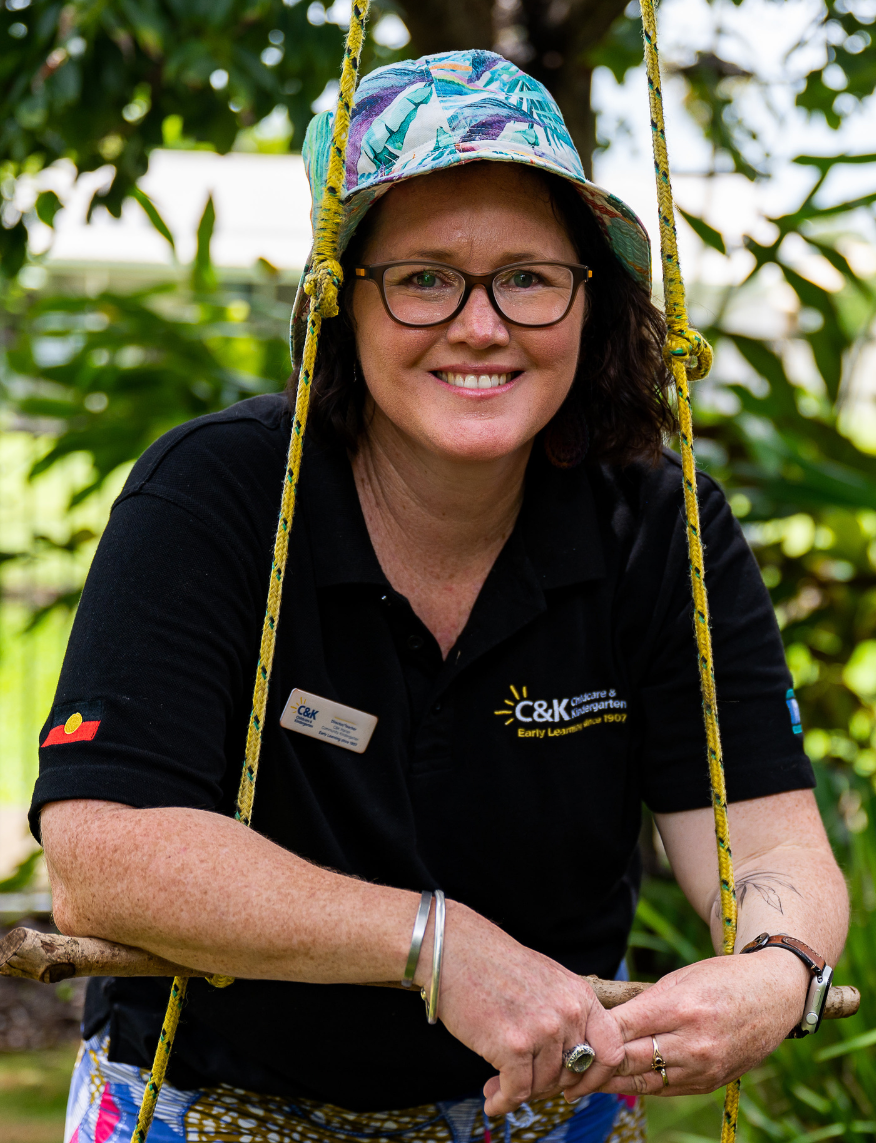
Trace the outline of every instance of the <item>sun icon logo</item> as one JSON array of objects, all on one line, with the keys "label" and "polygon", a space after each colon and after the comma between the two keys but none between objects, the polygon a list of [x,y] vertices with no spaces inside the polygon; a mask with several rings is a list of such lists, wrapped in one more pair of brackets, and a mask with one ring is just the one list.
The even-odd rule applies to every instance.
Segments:
[{"label": "sun icon logo", "polygon": [[515,708],[517,703],[528,697],[528,691],[526,686],[521,687],[521,693],[511,684],[510,689],[513,698],[505,699],[505,705],[506,709],[495,710],[493,714],[504,717],[506,726],[512,723],[515,719]]}]

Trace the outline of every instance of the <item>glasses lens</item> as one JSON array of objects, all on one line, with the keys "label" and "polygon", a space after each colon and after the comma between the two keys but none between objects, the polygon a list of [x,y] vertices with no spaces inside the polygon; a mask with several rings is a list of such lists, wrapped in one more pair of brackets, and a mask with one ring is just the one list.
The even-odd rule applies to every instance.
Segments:
[{"label": "glasses lens", "polygon": [[394,317],[406,323],[428,325],[446,320],[458,305],[464,291],[464,280],[449,267],[412,261],[388,267],[384,273],[383,284],[387,304]]},{"label": "glasses lens", "polygon": [[568,267],[541,263],[535,263],[513,267],[497,276],[494,282],[494,294],[499,307],[506,317],[521,324],[538,325],[548,324],[558,320],[564,315],[570,303],[574,282],[572,271]]}]

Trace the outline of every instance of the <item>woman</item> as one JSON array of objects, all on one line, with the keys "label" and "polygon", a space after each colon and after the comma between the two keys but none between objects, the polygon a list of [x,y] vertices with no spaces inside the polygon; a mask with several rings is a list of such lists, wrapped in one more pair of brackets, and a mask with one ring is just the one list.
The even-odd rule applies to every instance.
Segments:
[{"label": "woman", "polygon": [[[488,1139],[502,1117],[507,1138],[565,1140],[642,1139],[640,1096],[708,1091],[755,1066],[800,1022],[810,976],[801,960],[775,951],[707,960],[675,973],[624,1007],[605,1012],[580,974],[618,975],[637,897],[640,801],[652,808],[677,880],[720,944],[716,865],[688,592],[678,459],[660,447],[672,423],[660,353],[661,320],[648,299],[648,238],[624,204],[587,183],[556,106],[542,87],[491,53],[465,51],[378,69],[359,86],[348,151],[342,316],[325,327],[278,639],[252,831],[232,819],[291,416],[285,398],[261,397],[175,429],[144,454],[115,507],[87,583],[44,738],[32,820],[45,842],[59,927],[147,948],[171,960],[239,978],[230,989],[192,983],[153,1139]],[[700,478],[740,911],[738,951],[759,932],[782,929],[836,963],[845,933],[846,894],[817,813],[777,628],[754,561],[717,486]],[[166,1002],[166,981],[108,980],[91,985],[67,1128],[77,1143],[129,1135]],[[329,122],[317,118],[304,146],[315,202],[324,182]],[[418,1002],[403,992],[358,986],[402,979],[426,990],[442,1026],[430,1027]],[[447,893],[445,922],[428,893]]]}]

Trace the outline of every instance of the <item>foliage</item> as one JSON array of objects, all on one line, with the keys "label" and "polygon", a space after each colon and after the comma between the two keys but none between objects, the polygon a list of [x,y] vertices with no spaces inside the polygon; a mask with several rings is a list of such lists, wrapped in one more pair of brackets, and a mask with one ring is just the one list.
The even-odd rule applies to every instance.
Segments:
[{"label": "foliage", "polygon": [[[207,147],[225,154],[242,132],[272,114],[288,115],[287,133],[300,147],[314,102],[339,72],[343,10],[290,0],[130,0],[115,5],[98,0],[10,0],[0,11],[0,175],[5,203],[0,230],[0,264],[7,277],[16,274],[26,258],[28,216],[14,203],[16,178],[34,174],[60,158],[72,160],[78,173],[109,167],[107,183],[95,193],[88,212],[101,205],[118,218],[125,198],[135,193],[137,180],[146,172],[150,150],[160,146]],[[59,205],[54,192],[43,191],[30,212],[49,225]],[[371,38],[366,53],[366,67],[392,55]]]},{"label": "foliage", "polygon": [[[825,175],[845,161],[875,162],[876,155],[853,160],[801,156],[795,161],[814,170],[813,187],[796,211],[770,220],[777,236],[770,247],[745,239],[752,256],[750,274],[741,288],[702,301],[713,317],[703,330],[716,347],[716,376],[697,393],[698,462],[721,481],[756,553],[775,606],[802,711],[806,747],[817,766],[819,803],[837,855],[848,873],[854,921],[836,981],[857,984],[863,995],[861,1012],[852,1020],[822,1027],[816,1042],[788,1042],[743,1087],[744,1138],[754,1141],[818,1139],[876,1135],[876,1067],[867,1048],[876,1043],[872,950],[876,936],[876,473],[876,456],[859,449],[843,431],[849,371],[870,333],[876,313],[876,281],[862,281],[842,253],[844,230],[862,209],[872,211],[876,194],[830,206],[819,205]],[[657,865],[646,885],[631,943],[636,971],[656,976],[712,952],[706,928],[694,916],[675,883]],[[781,276],[798,302],[789,330],[781,337],[758,338],[738,328],[735,304]],[[800,271],[803,250],[828,262],[842,283],[830,292]],[[694,218],[689,219],[705,243],[722,254],[731,243]],[[747,382],[728,381],[724,361],[736,355]]]},{"label": "foliage", "polygon": [[[299,146],[312,102],[337,73],[340,35],[313,7],[290,0],[130,0],[112,6],[91,0],[8,0],[0,15],[0,35],[18,47],[0,54],[0,147],[5,356],[0,381],[16,414],[53,426],[57,439],[33,476],[78,450],[92,458],[93,476],[70,496],[80,502],[170,425],[282,384],[288,367],[284,308],[224,292],[209,259],[212,204],[201,221],[197,254],[183,295],[162,289],[82,297],[33,295],[15,277],[26,256],[27,227],[37,218],[50,227],[61,204],[52,191],[43,191],[21,217],[15,184],[63,155],[81,171],[111,164],[113,177],[97,201],[118,215],[124,196],[136,196],[157,230],[173,243],[158,213],[136,184],[152,148],[163,145],[231,148],[240,131],[284,108]],[[855,922],[837,978],[862,988],[863,1010],[854,1020],[825,1027],[815,1042],[785,1044],[744,1087],[744,1130],[751,1141],[876,1135],[876,1064],[866,1047],[876,1044],[876,981],[871,964],[876,921],[876,458],[849,439],[849,376],[876,318],[876,284],[854,271],[847,244],[863,214],[873,216],[876,193],[838,203],[826,197],[827,180],[845,164],[876,163],[876,156],[838,154],[794,159],[810,176],[810,188],[794,211],[769,219],[773,239],[744,239],[750,269],[741,289],[699,296],[700,326],[716,347],[717,373],[697,393],[698,461],[722,482],[753,546],[775,604],[803,714],[807,749],[818,765],[820,805],[851,886]],[[619,81],[641,58],[639,21],[616,0],[547,5],[533,0],[421,1],[407,13],[415,52],[488,45],[491,33],[554,91],[565,111],[575,102],[574,137],[589,147],[585,101],[592,67],[607,66]],[[876,88],[876,53],[868,49],[876,10],[868,0],[826,0],[797,50],[802,54],[821,42],[824,54],[798,85],[795,100],[801,111],[837,129]],[[746,95],[766,88],[744,63],[714,51],[675,62],[690,111],[712,149],[714,167],[754,180],[769,172],[772,158],[742,112]],[[672,882],[656,866],[646,885],[632,942],[635,973],[657,975],[710,951],[707,934]],[[750,306],[779,282],[789,300],[787,328],[771,336],[755,335],[738,322],[740,300]],[[680,212],[714,257],[741,253],[711,222]],[[73,532],[52,544],[76,549],[91,538]],[[392,54],[371,40],[366,67]]]},{"label": "foliage", "polygon": [[[288,308],[263,300],[230,295],[218,286],[209,251],[214,219],[213,201],[209,199],[198,229],[198,245],[184,297],[174,285],[163,285],[128,295],[105,291],[92,297],[30,294],[12,286],[6,291],[7,345],[3,387],[18,415],[55,429],[54,445],[31,469],[33,479],[72,453],[85,452],[93,464],[91,480],[70,492],[71,509],[98,490],[117,468],[132,461],[166,430],[188,419],[221,409],[247,396],[281,388],[289,367],[284,327],[288,319]],[[75,552],[94,538],[91,530],[71,528],[66,540],[37,536],[38,546]],[[37,610],[30,624],[40,621],[55,605],[74,607],[79,599],[76,590]],[[27,559],[32,553],[6,553],[6,559]]]},{"label": "foliage", "polygon": [[0,894],[21,892],[27,889],[36,877],[40,864],[43,852],[41,849],[36,849],[20,862],[12,873],[4,879],[0,880]]}]

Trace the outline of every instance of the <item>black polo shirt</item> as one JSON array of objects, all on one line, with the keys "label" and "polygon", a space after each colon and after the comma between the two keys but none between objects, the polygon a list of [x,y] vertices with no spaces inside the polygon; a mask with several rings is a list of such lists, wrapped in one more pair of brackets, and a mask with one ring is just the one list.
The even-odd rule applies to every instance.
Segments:
[{"label": "black polo shirt", "polygon": [[[252,826],[282,846],[339,871],[413,890],[440,888],[500,924],[517,939],[578,971],[613,976],[623,955],[637,899],[640,804],[669,813],[710,804],[691,616],[679,461],[669,452],[659,467],[553,469],[535,448],[519,518],[446,662],[431,634],[383,575],[367,532],[345,453],[307,441],[275,659]],[[46,802],[72,798],[105,798],[139,807],[185,806],[232,814],[244,745],[290,426],[286,398],[267,395],[173,429],[141,457],[116,503],[90,572],[69,644],[52,713],[45,726],[31,823]],[[406,1106],[475,1093],[493,1070],[440,1027],[429,1027],[416,995],[364,987],[241,981],[222,991],[196,980],[191,989],[168,1078],[180,1088],[227,1083],[257,1091],[310,1097],[364,1110]],[[802,745],[779,634],[758,569],[718,486],[701,475],[700,484],[729,797],[743,800],[815,784]],[[148,1067],[160,1027],[168,981],[116,980],[91,983],[86,1031],[110,1020],[111,1058]],[[294,687],[377,716],[376,730],[363,754],[280,727],[280,712]],[[337,1045],[356,1044],[355,1067],[337,1068]]]}]

